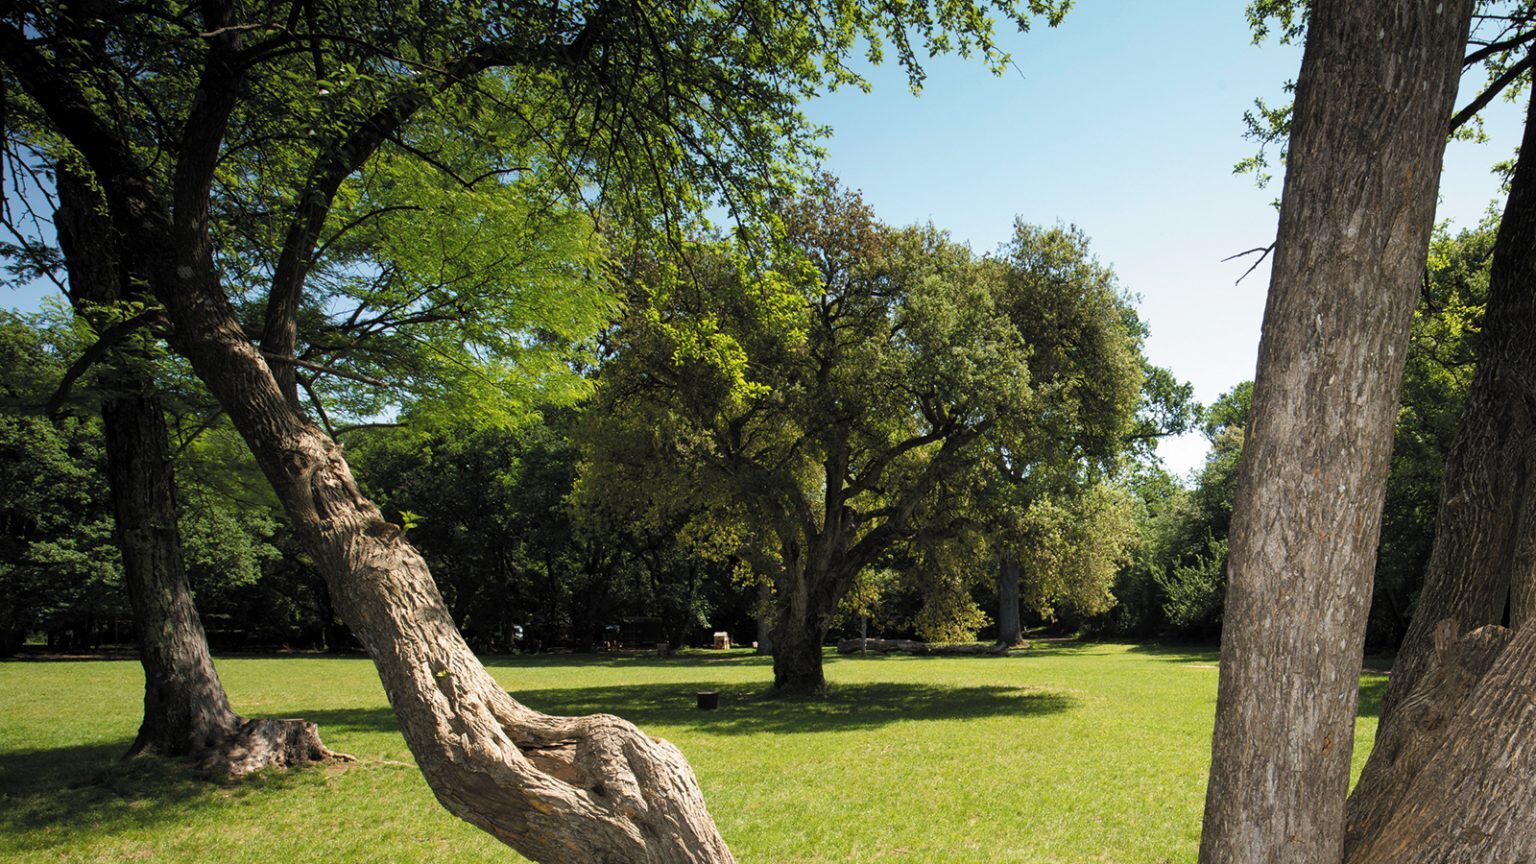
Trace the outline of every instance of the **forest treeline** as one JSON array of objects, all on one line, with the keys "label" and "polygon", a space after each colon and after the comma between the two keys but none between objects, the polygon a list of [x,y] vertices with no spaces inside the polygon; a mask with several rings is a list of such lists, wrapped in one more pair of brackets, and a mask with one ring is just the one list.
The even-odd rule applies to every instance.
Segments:
[{"label": "forest treeline", "polygon": [[[819,537],[784,538],[805,526],[777,516],[798,486],[802,507],[825,505],[828,430],[849,443],[848,486],[870,512],[891,508],[946,446],[937,437],[882,456],[928,434],[947,410],[956,426],[990,424],[932,486],[916,491],[905,526],[847,577],[827,611],[823,638],[863,633],[947,641],[1018,638],[1011,628],[1043,626],[1097,636],[1213,638],[1221,627],[1227,535],[1252,383],[1239,383],[1207,407],[1140,353],[1147,330],[1129,294],[1076,229],[1018,225],[1012,242],[980,257],[931,227],[891,228],[827,178],[823,198],[790,209],[789,246],[806,282],[790,305],[760,305],[754,280],[793,278],[794,267],[752,258],[723,239],[688,244],[689,272],[666,272],[638,255],[613,267],[600,288],[609,315],[561,349],[556,392],[480,379],[474,396],[431,394],[395,413],[373,383],[331,377],[325,399],[361,483],[427,558],[459,627],[482,652],[706,642],[723,629],[742,642],[772,640],[774,568]],[[5,316],[0,336],[7,376],[0,425],[3,479],[0,635],[8,653],[32,637],[60,649],[132,643],[133,629],[108,497],[98,405],[107,385],[88,372],[49,413],[49,403],[98,334],[63,307]],[[240,438],[183,364],[162,349],[143,361],[164,401],[188,577],[215,649],[356,648]],[[1437,235],[1427,264],[1398,420],[1367,644],[1390,651],[1403,636],[1429,555],[1443,463],[1471,374],[1495,225]],[[1154,456],[1157,437],[1198,429],[1212,450],[1192,477],[1173,477]],[[931,325],[939,311],[1005,305],[992,344],[976,336],[986,320],[945,322],[950,332],[908,333],[910,309]],[[400,353],[357,367],[381,375]],[[1017,424],[1009,431],[989,422],[989,408]],[[860,525],[848,535],[854,545],[872,530]],[[951,362],[960,345],[978,355]],[[889,488],[851,488],[883,478]]]}]

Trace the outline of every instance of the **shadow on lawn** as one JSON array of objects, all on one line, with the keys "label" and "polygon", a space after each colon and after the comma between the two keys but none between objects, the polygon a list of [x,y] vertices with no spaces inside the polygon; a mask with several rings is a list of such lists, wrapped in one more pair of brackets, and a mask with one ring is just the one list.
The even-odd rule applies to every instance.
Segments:
[{"label": "shadow on lawn", "polygon": [[[993,686],[950,687],[887,683],[835,685],[825,697],[817,699],[783,698],[767,695],[757,684],[723,688],[713,680],[658,684],[518,691],[513,696],[538,711],[560,715],[614,713],[645,729],[655,726],[681,726],[721,734],[746,735],[763,733],[834,732],[872,728],[898,721],[949,720],[1001,716],[1030,717],[1070,710],[1076,701],[1063,694],[1034,689]],[[383,707],[351,710],[305,710],[297,714],[320,724],[322,732],[390,732],[399,729],[393,711]],[[720,707],[712,712],[696,709],[696,693],[707,690],[720,693]]]},{"label": "shadow on lawn", "polygon": [[308,771],[263,774],[229,785],[209,781],[182,762],[151,757],[121,760],[132,741],[123,741],[47,749],[0,752],[0,834],[15,838],[22,849],[42,849],[79,844],[85,837],[115,834],[161,823],[184,821],[195,812],[241,796],[278,790],[304,781]]}]

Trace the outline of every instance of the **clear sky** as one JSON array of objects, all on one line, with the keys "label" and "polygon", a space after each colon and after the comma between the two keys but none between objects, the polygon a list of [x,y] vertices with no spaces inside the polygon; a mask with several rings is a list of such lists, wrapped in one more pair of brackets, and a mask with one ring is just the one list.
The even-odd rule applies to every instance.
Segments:
[{"label": "clear sky", "polygon": [[[1114,266],[1126,288],[1140,297],[1141,316],[1150,324],[1149,357],[1192,383],[1202,403],[1253,375],[1268,275],[1267,265],[1235,285],[1252,260],[1221,263],[1224,257],[1272,242],[1280,180],[1263,189],[1231,169],[1255,147],[1243,137],[1242,114],[1259,95],[1277,102],[1300,67],[1300,46],[1253,45],[1241,3],[1204,0],[1082,0],[1055,30],[1042,26],[1004,40],[1018,69],[994,78],[978,62],[952,58],[931,62],[921,97],[910,94],[903,72],[889,65],[869,71],[874,92],[840,91],[809,105],[808,116],[835,129],[827,145],[829,167],[848,186],[860,189],[884,221],[900,224],[930,220],[980,252],[993,250],[1008,236],[1015,215],[1036,224],[1074,223],[1088,233],[1099,259]],[[1439,216],[1467,226],[1479,220],[1499,190],[1489,167],[1510,155],[1519,137],[1521,112],[1501,101],[1489,114],[1489,144],[1451,144]],[[1159,447],[1169,469],[1182,474],[1201,463],[1206,448],[1203,438],[1195,434]]]}]

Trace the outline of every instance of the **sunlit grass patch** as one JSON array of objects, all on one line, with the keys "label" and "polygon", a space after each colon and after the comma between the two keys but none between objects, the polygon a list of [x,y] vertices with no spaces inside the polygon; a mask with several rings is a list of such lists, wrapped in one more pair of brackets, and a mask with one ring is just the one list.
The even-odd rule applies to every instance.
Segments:
[{"label": "sunlit grass patch", "polygon": [[[675,658],[497,657],[488,663],[498,680],[536,709],[554,713],[615,712],[680,745],[694,765],[716,818],[740,862],[1157,862],[1194,860],[1217,676],[1215,651],[1115,644],[1044,644],[1010,657],[827,657],[832,691],[824,700],[774,699],[764,694],[772,672],[767,660],[742,652],[699,652]],[[229,787],[203,782],[178,765],[158,760],[116,761],[136,732],[142,696],[139,667],[133,662],[0,663],[0,860],[23,862],[410,862],[519,860],[502,846],[441,810],[415,769],[370,663],[362,658],[226,658],[217,664],[238,711],[255,716],[301,716],[320,723],[327,745],[361,758],[353,765],[267,776]],[[1384,677],[1363,678],[1358,769],[1371,736]],[[721,692],[718,711],[694,708],[700,689]]]}]

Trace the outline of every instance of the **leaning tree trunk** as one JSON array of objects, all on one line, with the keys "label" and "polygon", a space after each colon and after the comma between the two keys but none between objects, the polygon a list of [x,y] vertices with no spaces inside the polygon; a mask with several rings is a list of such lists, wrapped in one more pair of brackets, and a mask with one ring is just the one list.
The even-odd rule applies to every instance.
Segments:
[{"label": "leaning tree trunk", "polygon": [[1218,704],[1200,858],[1202,863],[1339,862],[1365,622],[1398,394],[1411,317],[1432,224],[1436,186],[1472,0],[1412,0],[1384,5],[1321,0],[1313,4],[1298,87],[1274,266],[1232,528]]},{"label": "leaning tree trunk", "polygon": [[206,196],[180,190],[172,235],[153,275],[155,289],[172,319],[176,346],[224,407],[283,504],[302,543],[325,578],[336,610],[371,655],[407,743],[438,800],[450,811],[536,861],[593,864],[605,862],[730,862],[731,855],[708,813],[690,766],[677,748],[614,716],[553,717],[522,706],[492,678],[463,640],[420,554],[359,490],[339,446],[289,404],[262,355],[241,330],[216,278],[207,231]]},{"label": "leaning tree trunk", "polygon": [[1383,698],[1381,730],[1394,724],[1397,704],[1414,689],[1433,657],[1433,632],[1439,621],[1451,618],[1459,631],[1502,622],[1507,607],[1512,627],[1520,627],[1536,610],[1536,101],[1529,103],[1523,140],[1494,247],[1487,304],[1477,352],[1477,366],[1449,456],[1442,488],[1434,545],[1415,610]]},{"label": "leaning tree trunk", "polygon": [[[1461,419],[1442,494],[1435,549],[1407,641],[1393,669],[1373,752],[1348,803],[1348,862],[1513,861],[1536,858],[1536,724],[1532,723],[1536,674],[1529,620],[1532,589],[1536,468],[1536,318],[1536,99],[1531,99],[1521,150],[1495,247],[1477,372]],[[1519,636],[1497,625],[1506,608]]]},{"label": "leaning tree trunk", "polygon": [[[235,778],[269,767],[286,767],[343,756],[330,752],[321,742],[316,725],[300,720],[247,719],[234,712],[213,665],[203,627],[192,600],[184,566],[174,479],[162,406],[145,374],[137,370],[130,350],[119,346],[104,358],[102,416],[108,478],[115,519],[115,539],[122,557],[126,589],[133,613],[145,681],[144,716],[130,753],[189,758],[213,776]],[[84,182],[62,166],[57,173],[61,205],[54,218],[69,277],[69,296],[78,315],[98,318],[121,298],[121,281],[109,243],[111,229],[99,202]]]},{"label": "leaning tree trunk", "polygon": [[1004,552],[999,565],[998,590],[999,598],[998,641],[1001,646],[1011,647],[1024,643],[1020,611],[1020,564],[1017,558]]}]

